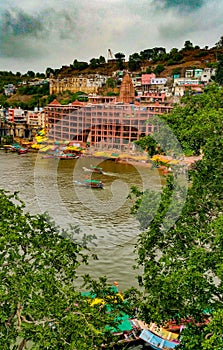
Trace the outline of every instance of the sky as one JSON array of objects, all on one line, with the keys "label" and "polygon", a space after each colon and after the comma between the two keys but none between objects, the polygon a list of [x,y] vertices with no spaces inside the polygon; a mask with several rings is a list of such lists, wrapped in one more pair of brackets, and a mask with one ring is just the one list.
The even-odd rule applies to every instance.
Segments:
[{"label": "sky", "polygon": [[48,67],[55,69],[72,64],[74,60],[89,62],[93,58],[98,58],[102,55],[107,61],[109,48],[113,54],[120,52],[124,53],[127,61],[131,54],[155,47],[165,47],[168,53],[174,47],[180,49],[184,47],[185,41],[189,40],[195,45],[213,47],[223,34],[223,0],[58,0],[0,0],[0,71],[8,71],[25,73],[29,70],[36,72],[45,72]]}]

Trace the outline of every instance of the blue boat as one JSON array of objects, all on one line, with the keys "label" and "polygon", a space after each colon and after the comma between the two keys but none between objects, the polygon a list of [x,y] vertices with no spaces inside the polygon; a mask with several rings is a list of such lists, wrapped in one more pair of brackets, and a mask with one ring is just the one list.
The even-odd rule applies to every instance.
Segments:
[{"label": "blue boat", "polygon": [[139,336],[139,338],[145,341],[152,349],[159,350],[161,349],[162,350],[174,349],[176,347],[180,344],[179,341],[171,341],[163,338],[146,329],[144,329]]}]

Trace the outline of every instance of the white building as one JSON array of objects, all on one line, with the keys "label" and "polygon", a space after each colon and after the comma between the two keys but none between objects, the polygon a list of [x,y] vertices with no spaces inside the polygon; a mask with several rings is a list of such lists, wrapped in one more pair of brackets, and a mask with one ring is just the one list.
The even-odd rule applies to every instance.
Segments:
[{"label": "white building", "polygon": [[167,78],[159,78],[155,77],[157,78],[151,78],[150,84],[153,85],[165,85],[167,82]]},{"label": "white building", "polygon": [[216,69],[214,68],[205,68],[204,67],[203,72],[201,76],[201,82],[205,83],[209,83],[212,79],[212,76],[215,76]]}]

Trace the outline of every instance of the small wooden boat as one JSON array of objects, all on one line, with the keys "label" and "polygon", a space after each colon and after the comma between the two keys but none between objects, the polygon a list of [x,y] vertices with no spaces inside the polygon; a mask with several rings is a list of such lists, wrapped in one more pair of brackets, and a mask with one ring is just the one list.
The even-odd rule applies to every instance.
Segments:
[{"label": "small wooden boat", "polygon": [[83,167],[84,172],[85,171],[92,172],[96,173],[103,174],[103,169],[100,167],[96,166],[92,166],[89,168]]},{"label": "small wooden boat", "polygon": [[20,147],[22,148],[18,148],[17,151],[18,154],[24,154],[28,152],[28,148]]},{"label": "small wooden boat", "polygon": [[80,186],[86,187],[88,188],[92,188],[103,189],[103,185],[102,181],[98,180],[85,179],[87,180],[79,181],[74,181],[74,183]]},{"label": "small wooden boat", "polygon": [[79,157],[79,156],[72,153],[65,153],[63,154],[58,156],[59,159],[62,160],[69,160],[78,159]]},{"label": "small wooden boat", "polygon": [[145,341],[152,349],[157,350],[164,350],[173,349],[179,345],[180,343],[180,342],[176,340],[174,341],[168,340],[161,337],[151,331],[147,329],[143,329],[140,335],[139,334],[139,338]]}]

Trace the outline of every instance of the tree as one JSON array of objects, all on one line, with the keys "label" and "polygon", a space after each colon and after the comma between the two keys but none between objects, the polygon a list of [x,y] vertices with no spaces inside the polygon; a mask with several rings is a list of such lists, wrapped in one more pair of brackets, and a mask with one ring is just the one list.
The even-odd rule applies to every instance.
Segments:
[{"label": "tree", "polygon": [[123,70],[124,68],[124,66],[125,54],[124,54],[120,52],[119,52],[115,54],[116,62],[118,69]]},{"label": "tree", "polygon": [[94,58],[93,57],[90,61],[90,67],[94,69],[97,68],[98,64],[98,59]]},{"label": "tree", "polygon": [[36,75],[37,78],[45,78],[45,74],[43,73],[37,72]]},{"label": "tree", "polygon": [[99,59],[99,63],[100,65],[104,65],[106,62],[105,57],[104,56],[100,56]]},{"label": "tree", "polygon": [[47,78],[48,78],[52,75],[54,74],[54,70],[52,68],[48,67],[46,70],[45,74]]},{"label": "tree", "polygon": [[109,77],[106,82],[106,85],[110,88],[114,88],[115,86],[115,82],[113,78],[111,77]]},{"label": "tree", "polygon": [[179,105],[174,108],[171,114],[167,114],[162,117],[168,124],[181,144],[185,152],[189,151],[189,153],[193,152],[195,155],[199,155],[207,141],[208,135],[212,135],[215,131],[216,126],[221,124],[222,116],[221,108],[223,107],[222,97],[223,99],[223,90],[216,85],[218,84],[211,84],[205,89],[203,94],[199,95],[182,97],[182,106]]},{"label": "tree", "polygon": [[78,70],[80,71],[86,69],[88,67],[88,63],[86,62],[79,62],[76,58],[73,62],[73,65],[72,63],[71,68],[76,69],[74,70]]},{"label": "tree", "polygon": [[217,67],[215,75],[215,80],[218,84],[222,86],[223,84],[223,55],[221,55],[219,54],[217,58],[218,58]]},{"label": "tree", "polygon": [[141,66],[141,62],[142,60],[139,54],[137,53],[135,53],[131,55],[130,54],[129,59],[128,66],[131,71],[135,71],[139,70]]},{"label": "tree", "polygon": [[151,67],[147,67],[146,70],[146,74],[151,74],[153,72]]},{"label": "tree", "polygon": [[150,136],[151,135],[140,138],[138,141],[133,142],[137,145],[144,150],[146,150],[148,153],[149,157],[151,157],[158,152],[156,151],[157,147],[157,142],[152,138],[154,137]]},{"label": "tree", "polygon": [[30,71],[27,71],[26,75],[31,78],[34,78],[35,76],[35,72],[28,70]]},{"label": "tree", "polygon": [[160,73],[164,71],[165,68],[163,64],[158,64],[154,70],[154,72],[156,75],[160,75]]},{"label": "tree", "polygon": [[217,48],[223,48],[223,36],[221,36],[220,39],[215,45]]},{"label": "tree", "polygon": [[[91,306],[91,300],[88,295],[79,292],[79,288],[75,287],[77,275],[76,271],[79,265],[87,262],[86,247],[89,238],[83,236],[80,243],[72,236],[79,229],[75,228],[69,233],[60,229],[45,215],[31,215],[24,211],[24,205],[19,201],[17,194],[9,195],[0,189],[0,259],[1,263],[0,272],[0,296],[1,300],[0,319],[0,345],[2,349],[24,349],[26,345],[32,344],[32,349],[91,349],[100,348],[102,343],[110,345],[111,340],[117,339],[112,336],[111,329],[117,326],[117,317],[123,308],[123,303],[119,296],[107,284],[105,278],[101,278],[97,281],[92,281],[87,275],[84,279],[86,288],[98,298],[102,298],[105,302]],[[111,312],[109,312],[107,306],[109,302]]]},{"label": "tree", "polygon": [[[161,324],[170,319],[175,319],[178,323],[182,319],[190,317],[202,326],[191,325],[183,331],[180,349],[222,349],[222,324],[220,320],[222,316],[223,290],[223,234],[222,195],[221,186],[223,182],[222,165],[222,122],[223,118],[222,109],[222,90],[215,85],[200,96],[193,96],[188,99],[184,100],[184,107],[178,107],[178,113],[182,112],[182,121],[175,120],[176,113],[173,114],[169,124],[175,132],[179,126],[178,135],[183,139],[185,134],[183,130],[185,126],[183,118],[194,123],[188,127],[190,134],[193,129],[195,145],[202,142],[203,158],[195,164],[189,174],[191,184],[187,190],[176,185],[178,174],[172,175],[168,178],[155,214],[150,221],[148,230],[141,233],[137,246],[138,254],[138,262],[143,268],[143,275],[139,280],[144,289],[144,297],[140,309],[142,318],[147,322],[154,322]],[[210,131],[196,134],[194,126],[201,123],[201,114],[204,119],[205,114],[209,114],[208,127]],[[185,202],[178,220],[173,220],[177,212],[178,204]],[[146,205],[141,208],[141,222],[146,224]],[[207,316],[207,311],[211,316],[211,322],[208,326],[202,325]],[[151,216],[151,206],[147,214]],[[140,206],[139,197],[137,200]]]},{"label": "tree", "polygon": [[184,49],[187,50],[192,50],[193,48],[193,44],[188,40],[186,41],[185,41],[184,45]]},{"label": "tree", "polygon": [[146,49],[140,52],[140,56],[143,61],[145,60],[149,60],[152,59],[153,53],[153,49]]}]

